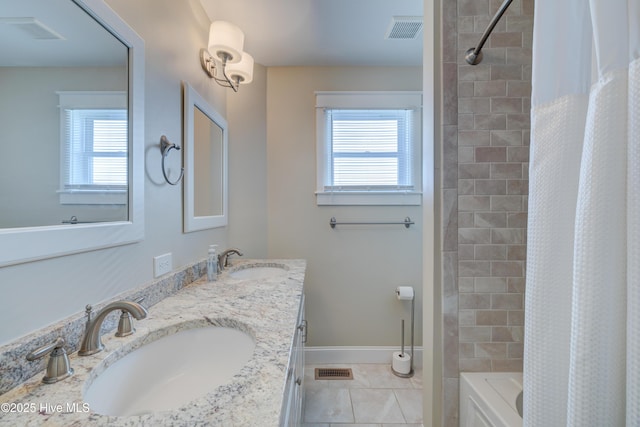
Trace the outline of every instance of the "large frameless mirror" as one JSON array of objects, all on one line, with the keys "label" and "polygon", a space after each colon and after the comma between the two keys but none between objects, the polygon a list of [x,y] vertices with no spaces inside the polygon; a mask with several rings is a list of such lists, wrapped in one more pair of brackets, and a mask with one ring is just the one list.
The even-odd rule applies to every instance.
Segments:
[{"label": "large frameless mirror", "polygon": [[184,187],[184,232],[227,226],[227,201],[228,197],[227,182],[227,121],[217,112],[189,85],[184,83],[184,148],[185,164]]},{"label": "large frameless mirror", "polygon": [[143,183],[144,41],[102,0],[0,0],[0,139],[3,143],[3,154],[0,158],[0,266],[74,253],[133,242],[143,239]]}]

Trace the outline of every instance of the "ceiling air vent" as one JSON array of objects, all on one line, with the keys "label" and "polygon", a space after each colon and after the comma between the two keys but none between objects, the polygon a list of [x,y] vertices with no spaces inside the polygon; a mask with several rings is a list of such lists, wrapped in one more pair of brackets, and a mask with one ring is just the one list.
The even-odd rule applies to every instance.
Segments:
[{"label": "ceiling air vent", "polygon": [[392,19],[384,39],[415,39],[423,28],[423,17],[419,16],[394,16]]},{"label": "ceiling air vent", "polygon": [[12,18],[6,17],[8,18],[0,18],[0,24],[11,25],[29,35],[31,39],[44,40],[58,40],[65,38],[59,34],[35,18],[31,17],[18,17]]}]

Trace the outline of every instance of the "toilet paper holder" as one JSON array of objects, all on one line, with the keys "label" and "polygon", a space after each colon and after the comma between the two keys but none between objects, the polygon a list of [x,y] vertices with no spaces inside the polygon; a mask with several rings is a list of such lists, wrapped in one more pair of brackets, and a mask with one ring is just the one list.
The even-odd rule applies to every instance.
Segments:
[{"label": "toilet paper holder", "polygon": [[[415,300],[415,296],[413,292],[413,288],[409,288],[411,292],[407,293],[408,289],[404,289],[405,287],[398,287],[396,290],[396,297],[400,300],[405,300],[410,298],[411,302],[411,343],[410,364],[410,368],[408,373],[399,372],[394,368],[392,363],[391,369],[393,374],[399,377],[406,378],[411,378],[414,374],[413,366],[414,362],[414,320]],[[405,335],[404,328],[404,318],[401,321],[401,354],[405,355],[404,346],[404,339]]]}]

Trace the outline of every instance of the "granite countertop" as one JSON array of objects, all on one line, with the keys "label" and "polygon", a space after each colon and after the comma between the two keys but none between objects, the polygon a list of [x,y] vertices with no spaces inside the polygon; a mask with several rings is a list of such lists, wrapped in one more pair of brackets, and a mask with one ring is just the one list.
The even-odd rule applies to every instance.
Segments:
[{"label": "granite countertop", "polygon": [[[158,426],[278,426],[291,346],[296,327],[297,315],[302,296],[306,262],[302,260],[237,260],[213,282],[209,282],[203,277],[151,307],[146,319],[135,321],[136,334],[123,338],[116,338],[112,332],[103,333],[104,350],[92,356],[79,357],[76,352],[69,356],[74,375],[62,381],[48,385],[41,382],[44,371],[0,397],[0,426],[87,426],[137,426],[141,425]],[[119,417],[96,414],[83,402],[83,389],[87,380],[91,380],[109,365],[132,350],[167,333],[204,325],[217,325],[238,328],[254,337],[256,346],[252,358],[229,382],[178,409],[137,416]],[[235,279],[230,276],[231,272],[253,266],[279,266],[285,268],[286,274],[258,279]]]}]

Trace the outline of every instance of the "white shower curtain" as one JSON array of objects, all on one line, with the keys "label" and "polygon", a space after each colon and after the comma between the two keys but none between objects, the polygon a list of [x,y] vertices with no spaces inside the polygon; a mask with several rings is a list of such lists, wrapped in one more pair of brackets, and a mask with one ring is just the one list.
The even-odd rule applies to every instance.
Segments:
[{"label": "white shower curtain", "polygon": [[532,122],[525,329],[524,380],[524,425],[530,427],[579,426],[640,426],[640,0],[535,0],[532,94]]}]

